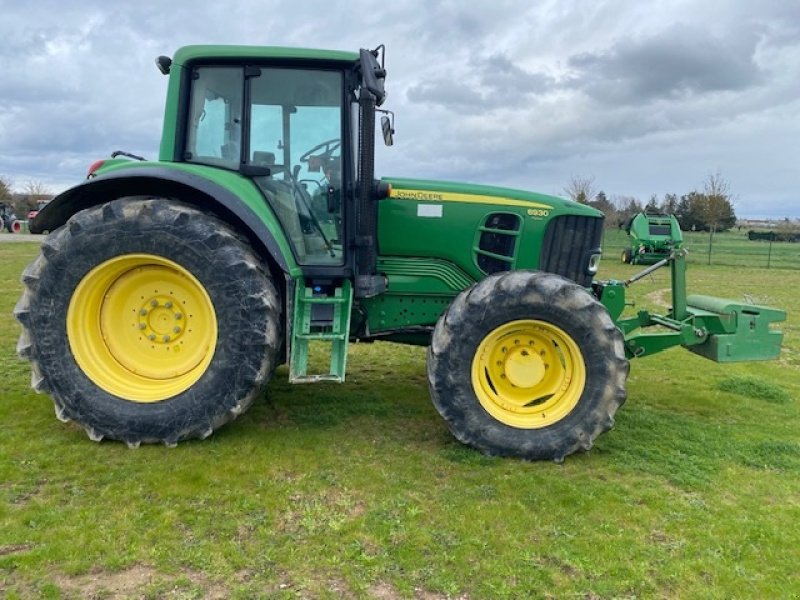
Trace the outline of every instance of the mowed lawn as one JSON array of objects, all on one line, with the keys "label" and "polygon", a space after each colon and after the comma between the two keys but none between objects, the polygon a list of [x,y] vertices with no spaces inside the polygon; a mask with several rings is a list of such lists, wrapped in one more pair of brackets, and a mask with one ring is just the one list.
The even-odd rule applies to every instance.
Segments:
[{"label": "mowed lawn", "polygon": [[[19,274],[37,252],[36,244],[0,244],[0,465],[0,597],[11,598],[631,598],[790,598],[800,596],[800,271],[690,264],[689,292],[750,299],[789,310],[785,347],[779,362],[718,365],[678,348],[632,364],[628,401],[617,414],[617,425],[587,454],[574,455],[561,464],[487,458],[455,441],[429,402],[424,349],[379,343],[352,345],[346,385],[288,386],[286,367],[279,368],[265,395],[249,412],[205,441],[130,450],[122,443],[91,443],[80,428],[57,421],[49,398],[30,391],[28,366],[14,355],[19,327],[10,315],[21,289]],[[661,270],[629,290],[638,307],[669,304],[667,271]],[[602,277],[627,278],[639,268],[619,264],[614,253],[601,266]]]}]

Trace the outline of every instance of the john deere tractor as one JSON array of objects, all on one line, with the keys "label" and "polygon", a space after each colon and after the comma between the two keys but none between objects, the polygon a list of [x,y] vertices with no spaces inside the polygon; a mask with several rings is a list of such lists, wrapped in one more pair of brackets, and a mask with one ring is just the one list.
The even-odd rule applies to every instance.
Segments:
[{"label": "john deere tractor", "polygon": [[[25,291],[14,312],[23,327],[17,351],[31,362],[33,388],[53,396],[57,418],[79,422],[92,440],[115,439],[133,446],[206,437],[247,410],[279,364],[287,362],[292,383],[344,381],[349,340],[388,341],[428,346],[428,376],[432,401],[457,439],[488,454],[559,460],[579,449],[588,450],[596,437],[613,426],[615,412],[625,399],[629,360],[681,345],[716,361],[771,359],[779,354],[781,334],[768,327],[786,316],[780,310],[685,294],[683,254],[674,251],[662,263],[673,271],[673,307],[665,316],[645,312],[623,319],[627,281],[596,281],[604,216],[592,208],[547,195],[503,188],[402,178],[374,178],[374,139],[378,115],[386,142],[391,144],[393,115],[383,110],[386,72],[381,49],[356,53],[267,47],[191,46],[156,61],[169,80],[163,133],[158,161],[120,153],[90,166],[87,180],[58,196],[33,219],[32,231],[50,231],[36,260],[23,272]],[[309,345],[329,350],[324,369],[309,371]]]}]

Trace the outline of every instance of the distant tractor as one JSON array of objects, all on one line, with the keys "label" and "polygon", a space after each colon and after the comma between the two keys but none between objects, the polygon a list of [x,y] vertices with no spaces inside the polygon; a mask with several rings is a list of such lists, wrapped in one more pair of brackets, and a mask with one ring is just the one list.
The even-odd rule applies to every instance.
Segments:
[{"label": "distant tractor", "polygon": [[676,250],[681,249],[683,242],[683,237],[677,219],[672,215],[644,212],[635,215],[625,223],[624,228],[629,237],[630,245],[623,249],[621,259],[623,263],[630,264],[652,265],[668,257]]},{"label": "distant tractor", "polygon": [[[433,403],[457,438],[487,454],[559,460],[578,450],[588,450],[596,437],[614,425],[614,414],[625,399],[629,360],[681,345],[716,361],[775,359],[783,336],[768,325],[785,318],[783,311],[700,296],[685,297],[684,256],[679,250],[667,255],[673,278],[673,307],[664,317],[644,311],[624,319],[626,282],[595,280],[600,261],[603,214],[593,208],[555,197],[506,188],[401,178],[374,179],[375,124],[378,113],[385,142],[392,143],[393,115],[378,108],[385,100],[383,56],[378,50],[357,53],[268,47],[190,46],[156,62],[169,81],[159,160],[150,161],[119,153],[90,167],[87,180],[59,195],[35,217],[33,231],[52,231],[22,277],[26,289],[14,312],[23,327],[17,349],[31,363],[33,388],[51,394],[59,420],[76,420],[93,440],[116,439],[133,446],[204,438],[248,409],[280,363],[288,363],[291,383],[342,382],[345,377],[349,340],[386,341],[428,346],[427,373]],[[309,370],[310,344],[328,351],[329,365],[319,373]]]},{"label": "distant tractor", "polygon": [[18,220],[16,216],[9,206],[4,203],[0,203],[0,231],[6,231],[10,233],[20,233],[22,229],[22,223]]}]

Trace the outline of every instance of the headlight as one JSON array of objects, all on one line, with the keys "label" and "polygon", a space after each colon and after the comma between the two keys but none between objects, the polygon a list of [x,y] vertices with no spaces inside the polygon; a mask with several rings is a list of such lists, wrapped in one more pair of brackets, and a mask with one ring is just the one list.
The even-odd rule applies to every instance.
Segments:
[{"label": "headlight", "polygon": [[587,269],[587,273],[593,275],[597,273],[599,266],[601,257],[601,253],[591,254],[589,261]]}]

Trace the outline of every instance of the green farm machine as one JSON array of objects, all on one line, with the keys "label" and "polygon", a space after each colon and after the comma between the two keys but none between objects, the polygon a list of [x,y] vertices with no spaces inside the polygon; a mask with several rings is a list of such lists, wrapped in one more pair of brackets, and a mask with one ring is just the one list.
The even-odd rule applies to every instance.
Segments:
[{"label": "green farm machine", "polygon": [[630,245],[624,248],[621,255],[622,263],[633,264],[652,265],[668,257],[675,251],[680,249],[683,244],[683,239],[679,224],[676,218],[672,215],[645,212],[636,214],[624,224],[624,228],[629,237]]},{"label": "green farm machine", "polygon": [[[775,309],[686,294],[684,255],[674,250],[659,263],[672,269],[672,308],[663,316],[644,311],[623,318],[627,282],[597,280],[604,216],[592,208],[555,197],[511,189],[447,182],[374,177],[376,121],[390,145],[394,115],[379,108],[385,100],[383,53],[233,46],[190,46],[156,62],[169,81],[160,154],[154,161],[119,152],[90,166],[87,180],[57,196],[30,224],[34,232],[50,231],[36,260],[22,274],[25,290],[14,312],[23,327],[17,351],[31,362],[33,387],[52,396],[58,419],[77,421],[93,440],[116,439],[133,446],[205,437],[249,408],[279,364],[288,363],[291,382],[344,381],[349,341],[387,341],[428,346],[427,370],[433,402],[457,438],[487,454],[559,460],[577,450],[588,450],[596,437],[613,426],[615,412],[625,399],[629,360],[680,345],[716,361],[773,359],[779,355],[782,334],[769,328],[786,315]],[[309,347],[327,349],[325,369],[309,370]]]}]

